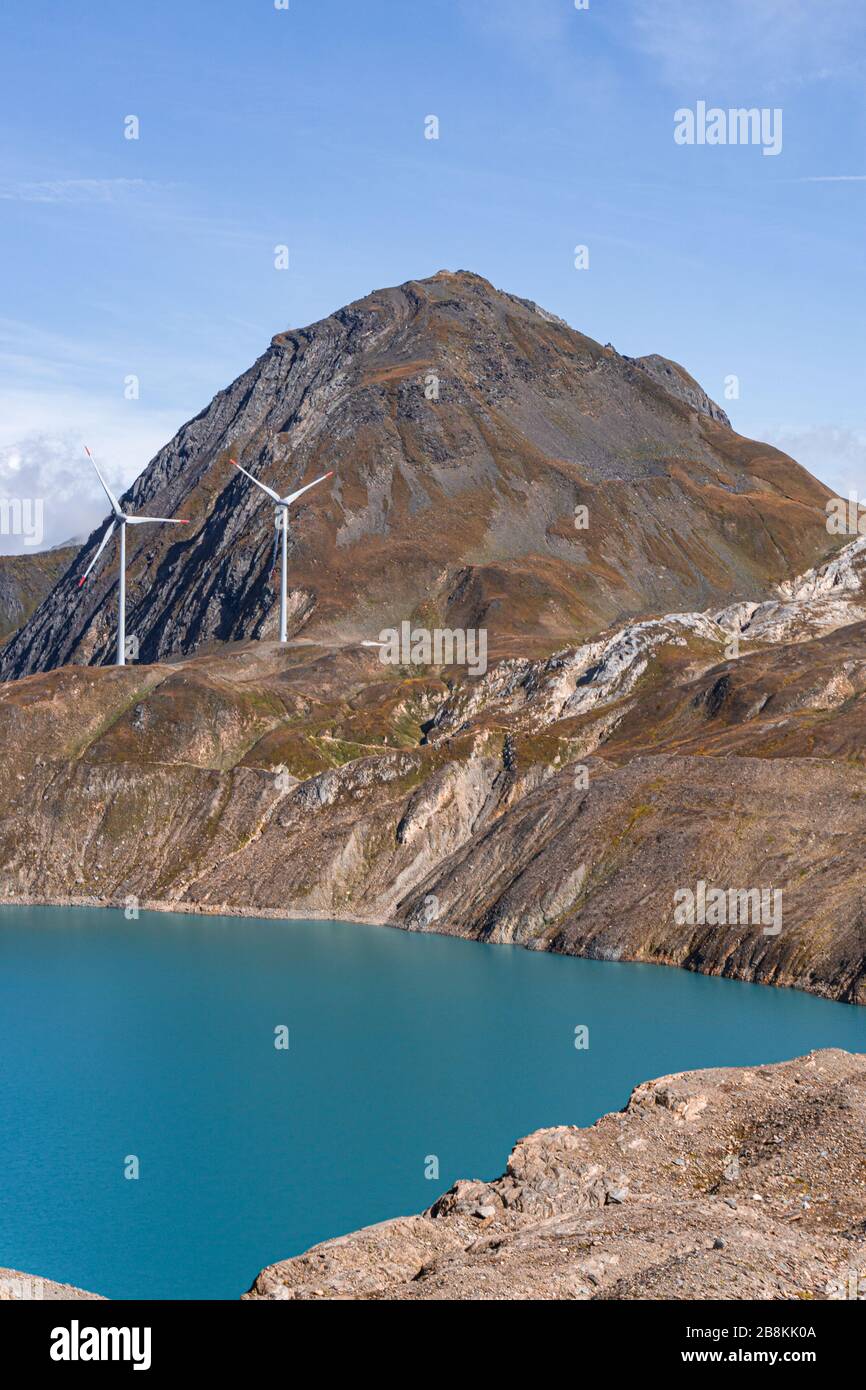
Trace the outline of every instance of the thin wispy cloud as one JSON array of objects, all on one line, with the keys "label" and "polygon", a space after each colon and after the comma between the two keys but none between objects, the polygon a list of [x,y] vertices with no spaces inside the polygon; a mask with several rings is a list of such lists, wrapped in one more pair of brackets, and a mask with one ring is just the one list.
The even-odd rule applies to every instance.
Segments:
[{"label": "thin wispy cloud", "polygon": [[[86,396],[76,392],[0,390],[0,498],[40,499],[44,508],[44,548],[61,543],[73,536],[88,535],[105,515],[106,501],[84,453],[84,444],[90,445],[118,493],[123,492],[162,445],[170,439],[181,422],[182,412],[148,409],[110,397]],[[30,548],[22,536],[4,535],[0,537],[0,553],[27,553]]]},{"label": "thin wispy cloud", "polygon": [[112,203],[136,193],[157,189],[161,186],[145,179],[111,178],[80,178],[76,179],[45,180],[32,182],[0,181],[0,200],[26,203],[49,204],[99,203]]},{"label": "thin wispy cloud", "polygon": [[472,31],[508,50],[512,58],[525,66],[544,87],[561,101],[587,109],[595,109],[611,100],[620,87],[620,79],[615,68],[599,50],[594,51],[591,64],[585,60],[583,43],[587,36],[586,23],[589,11],[581,12],[560,0],[537,0],[530,6],[523,0],[499,0],[492,6],[488,0],[463,0],[461,16]]},{"label": "thin wispy cloud", "polygon": [[75,338],[38,326],[0,315],[0,363],[3,367],[7,385],[25,375],[38,379],[51,378],[68,382],[71,375],[99,373],[112,366],[114,358],[112,353],[97,347],[83,338]]},{"label": "thin wispy cloud", "polygon": [[827,175],[805,176],[792,180],[788,182],[807,183],[825,183],[848,182],[866,182],[866,174],[858,174],[856,175]]},{"label": "thin wispy cloud", "polygon": [[145,214],[154,226],[174,226],[186,236],[206,239],[210,242],[245,248],[251,252],[269,250],[277,234],[242,223],[237,219],[211,212],[190,211],[179,196],[189,191],[189,185],[138,178],[70,178],[29,182],[0,180],[0,201],[36,205],[58,205],[59,209],[90,205],[135,205],[137,216]]},{"label": "thin wispy cloud", "polygon": [[767,428],[760,432],[759,437],[788,453],[841,497],[846,497],[851,490],[866,498],[866,430],[824,424],[803,428]]},{"label": "thin wispy cloud", "polygon": [[657,64],[660,75],[670,85],[718,83],[743,89],[743,83],[761,83],[767,91],[822,82],[863,72],[863,63],[850,55],[862,51],[866,32],[866,11],[847,0],[823,0],[818,8],[811,0],[729,0],[717,6],[695,4],[695,0],[630,0],[632,36],[638,47]]}]

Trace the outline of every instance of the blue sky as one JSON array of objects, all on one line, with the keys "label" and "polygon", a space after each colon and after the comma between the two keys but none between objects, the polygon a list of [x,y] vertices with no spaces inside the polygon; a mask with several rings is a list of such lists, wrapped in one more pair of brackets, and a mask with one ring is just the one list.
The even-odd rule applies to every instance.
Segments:
[{"label": "blue sky", "polygon": [[[776,441],[837,489],[866,491],[866,413],[863,406],[863,229],[866,187],[866,5],[852,0],[590,0],[587,10],[565,0],[292,0],[287,11],[268,0],[154,0],[136,4],[43,5],[7,0],[0,14],[2,157],[0,161],[0,496],[45,496],[47,544],[90,529],[104,513],[80,446],[87,441],[119,484],[129,482],[176,429],[262,352],[275,332],[310,322],[374,288],[448,269],[474,269],[502,287],[535,299],[583,331],[631,355],[657,351],[681,361],[728,410],[741,432]],[[676,109],[707,105],[782,108],[784,145],[774,158],[755,146],[680,146],[672,139]],[[590,247],[589,270],[573,268],[577,244]],[[277,244],[289,246],[289,270],[273,268]],[[425,116],[439,118],[439,140],[424,139]],[[740,378],[739,400],[722,399],[730,375]],[[123,138],[128,115],[140,119],[140,139]],[[125,378],[139,377],[139,399],[124,399]],[[21,538],[0,535],[0,552],[23,549]]]}]

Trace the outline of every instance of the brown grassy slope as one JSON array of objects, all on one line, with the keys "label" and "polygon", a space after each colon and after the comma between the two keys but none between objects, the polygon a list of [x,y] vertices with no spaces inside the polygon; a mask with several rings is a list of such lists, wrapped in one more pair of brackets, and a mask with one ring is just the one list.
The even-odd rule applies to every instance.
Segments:
[{"label": "brown grassy slope", "polygon": [[[372,651],[256,643],[185,661],[142,667],[65,669],[0,686],[0,734],[6,754],[0,774],[0,862],[7,897],[121,899],[128,894],[207,911],[308,912],[391,920],[413,927],[578,954],[671,963],[866,1002],[863,841],[866,830],[866,779],[861,740],[866,664],[858,655],[859,627],[810,641],[715,664],[703,647],[661,649],[630,695],[575,719],[485,708],[430,744],[424,736],[434,712],[460,696],[456,673],[383,668]],[[673,891],[702,879],[725,886],[782,888],[785,929],[776,937],[756,927],[686,927],[673,922]]]}]

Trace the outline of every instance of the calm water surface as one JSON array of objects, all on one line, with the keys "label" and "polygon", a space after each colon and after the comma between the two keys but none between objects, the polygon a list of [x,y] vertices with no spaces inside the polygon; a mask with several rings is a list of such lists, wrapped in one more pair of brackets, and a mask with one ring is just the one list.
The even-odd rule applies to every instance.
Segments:
[{"label": "calm water surface", "polygon": [[[136,923],[111,910],[0,907],[0,1264],[72,1283],[112,1297],[236,1298],[264,1265],[355,1227],[424,1208],[457,1177],[498,1177],[515,1139],[541,1126],[588,1122],[625,1103],[631,1086],[655,1075],[699,1066],[768,1063],[828,1045],[866,1051],[866,1011],[789,991],[709,978],[652,966],[591,962],[360,925],[143,914]],[[590,1050],[575,1050],[574,1029],[589,1025]],[[139,1180],[123,1177],[128,1154],[140,1160]],[[274,1048],[274,1029],[290,1029],[289,1050]],[[438,1156],[439,1180],[424,1177],[428,1155]]]}]

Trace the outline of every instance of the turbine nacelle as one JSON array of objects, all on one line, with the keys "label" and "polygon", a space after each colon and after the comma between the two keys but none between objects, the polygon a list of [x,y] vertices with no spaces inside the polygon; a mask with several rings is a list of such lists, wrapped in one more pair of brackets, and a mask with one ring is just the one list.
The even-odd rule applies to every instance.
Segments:
[{"label": "turbine nacelle", "polygon": [[277,507],[287,508],[309,490],[333,475],[333,469],[302,487],[294,492],[282,497],[273,489],[256,478],[239,464],[234,458],[229,461],[252,482],[270,497]]},{"label": "turbine nacelle", "polygon": [[282,497],[273,489],[256,478],[239,464],[234,458],[230,462],[256,486],[269,497],[274,505],[275,517],[275,533],[274,548],[271,566],[275,563],[278,543],[282,540],[282,554],[280,596],[280,641],[284,643],[287,639],[287,567],[288,508],[306,492],[333,475],[333,469],[292,493]]},{"label": "turbine nacelle", "polygon": [[94,556],[78,583],[79,588],[83,586],[101,555],[116,526],[134,525],[152,522],[167,524],[190,524],[188,519],[143,516],[139,516],[125,513],[108,485],[88,447],[84,445],[85,451],[95,470],[112,509],[112,519]]}]

